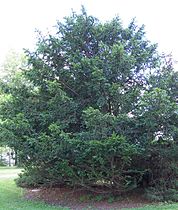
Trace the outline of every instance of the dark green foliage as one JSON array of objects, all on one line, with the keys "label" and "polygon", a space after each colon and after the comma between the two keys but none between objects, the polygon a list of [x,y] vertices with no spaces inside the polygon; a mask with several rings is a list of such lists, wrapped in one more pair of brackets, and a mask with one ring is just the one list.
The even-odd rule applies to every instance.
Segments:
[{"label": "dark green foliage", "polygon": [[1,139],[6,144],[15,149],[25,169],[25,173],[18,179],[18,184],[22,186],[57,185],[83,186],[91,190],[96,190],[96,186],[100,189],[107,191],[124,192],[140,187],[147,188],[147,192],[154,192],[152,196],[160,196],[160,199],[169,200],[172,194],[174,198],[177,191],[177,145],[178,131],[177,124],[178,120],[177,95],[177,72],[173,71],[171,61],[166,62],[166,56],[162,57],[157,53],[156,46],[151,44],[145,37],[144,27],[138,27],[133,20],[125,29],[118,18],[106,23],[101,23],[93,17],[87,15],[84,9],[80,15],[73,13],[71,17],[66,17],[62,23],[58,22],[56,26],[57,31],[55,35],[44,36],[40,34],[35,53],[26,51],[29,66],[27,70],[14,76],[10,82],[1,81],[0,118],[1,116],[0,131]]},{"label": "dark green foliage", "polygon": [[[26,159],[25,163],[27,173],[27,176],[34,177],[35,185],[40,185],[43,179],[43,184],[47,185],[59,184],[77,185],[89,188],[98,184],[121,192],[130,187],[127,181],[124,177],[124,172],[128,170],[128,168],[131,163],[131,157],[137,153],[136,146],[128,144],[125,139],[125,138],[114,135],[107,139],[100,141],[99,140],[83,141],[75,139],[71,140],[63,133],[55,137],[54,135],[51,136],[43,135],[38,138],[38,143],[34,143],[33,147],[28,151],[28,155],[30,155],[31,159]],[[24,176],[23,175],[19,182],[22,186]],[[30,184],[27,177],[24,184]],[[48,145],[45,144],[48,140]],[[28,179],[31,181],[34,179]],[[56,176],[58,174],[61,176]]]}]

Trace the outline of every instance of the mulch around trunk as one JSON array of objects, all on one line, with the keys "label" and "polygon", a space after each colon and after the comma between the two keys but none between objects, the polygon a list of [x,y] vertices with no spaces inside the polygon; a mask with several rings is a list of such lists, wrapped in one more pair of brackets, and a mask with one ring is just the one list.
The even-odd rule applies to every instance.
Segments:
[{"label": "mulch around trunk", "polygon": [[100,194],[96,193],[92,193],[86,190],[80,188],[76,189],[73,189],[65,187],[54,187],[52,188],[46,188],[28,189],[26,190],[25,197],[26,199],[35,200],[41,200],[49,204],[55,205],[59,205],[65,207],[67,207],[72,210],[92,209],[103,210],[111,210],[118,209],[116,210],[127,208],[132,208],[141,207],[148,204],[151,204],[151,202],[145,199],[142,192],[132,193],[130,193],[126,195],[119,196]]}]

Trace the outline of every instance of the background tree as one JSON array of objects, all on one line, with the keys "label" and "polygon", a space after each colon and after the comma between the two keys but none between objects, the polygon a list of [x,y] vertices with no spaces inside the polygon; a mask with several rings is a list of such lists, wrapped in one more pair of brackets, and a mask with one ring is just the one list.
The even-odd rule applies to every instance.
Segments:
[{"label": "background tree", "polygon": [[[27,68],[27,59],[24,53],[19,53],[13,50],[10,50],[7,55],[3,63],[0,68],[0,79],[1,77],[0,84],[0,96],[1,112],[1,120],[4,120],[10,118],[10,115],[14,116],[16,112],[15,111],[17,109],[18,105],[14,103],[13,98],[11,94],[12,89],[14,93],[15,89],[20,89],[20,83],[23,84],[24,80],[21,76],[22,69]],[[14,154],[15,160],[15,165],[17,165],[18,156],[17,151],[17,150],[13,145],[12,147],[12,143],[15,137],[11,138],[9,136],[7,137],[8,130],[7,133],[2,131],[1,136],[1,145],[5,147],[10,144],[12,150],[14,150],[15,156]],[[18,95],[15,96],[18,97]],[[16,105],[16,107],[13,106]]]},{"label": "background tree", "polygon": [[1,66],[0,69],[1,74],[1,78],[6,77],[6,78],[12,76],[16,73],[20,71],[24,68],[24,69],[26,68],[27,60],[25,54],[21,52],[22,53],[19,53],[14,50],[10,50],[7,54],[4,61]]}]

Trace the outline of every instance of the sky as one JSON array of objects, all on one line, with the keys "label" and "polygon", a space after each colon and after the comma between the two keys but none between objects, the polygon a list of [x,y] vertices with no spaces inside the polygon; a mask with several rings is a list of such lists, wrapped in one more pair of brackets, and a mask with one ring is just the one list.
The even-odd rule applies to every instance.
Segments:
[{"label": "sky", "polygon": [[152,43],[158,43],[158,50],[167,54],[171,53],[175,61],[178,61],[178,14],[177,10],[178,6],[178,0],[0,0],[0,64],[2,63],[9,50],[13,49],[18,52],[25,48],[33,49],[35,45],[36,37],[35,29],[38,29],[42,31],[52,30],[57,20],[62,20],[63,17],[71,14],[72,9],[78,13],[81,9],[81,5],[84,5],[89,15],[93,15],[102,21],[106,21],[110,20],[117,15],[119,15],[125,27],[135,16],[138,25],[145,24],[146,36]]}]

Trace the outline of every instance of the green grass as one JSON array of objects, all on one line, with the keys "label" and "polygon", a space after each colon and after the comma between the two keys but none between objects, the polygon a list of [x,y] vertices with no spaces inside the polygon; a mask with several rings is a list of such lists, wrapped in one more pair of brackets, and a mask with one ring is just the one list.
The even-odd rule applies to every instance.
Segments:
[{"label": "green grass", "polygon": [[[13,178],[9,178],[10,174],[13,177],[18,174],[21,170],[22,169],[0,167],[0,210],[66,210],[69,208],[57,207],[49,205],[48,205],[42,202],[33,201],[25,200],[23,197],[23,190],[15,185],[15,183],[13,180]],[[178,210],[178,204],[162,204],[158,205],[151,205],[140,208],[133,208],[129,210]],[[1,178],[2,175],[7,175],[8,178]]]},{"label": "green grass", "polygon": [[[66,210],[69,208],[56,207],[48,205],[42,202],[30,201],[24,199],[23,196],[23,191],[21,188],[17,188],[14,181],[13,182],[13,178],[9,178],[4,178],[4,175],[12,175],[12,177],[13,177],[22,170],[14,168],[2,168],[1,166],[0,170],[0,210],[54,210]],[[2,174],[3,176],[3,178],[1,178]]]},{"label": "green grass", "polygon": [[24,199],[23,196],[23,192],[21,189],[17,188],[13,180],[11,179],[3,179],[5,180],[0,180],[0,210],[54,210],[61,210],[66,208],[57,207],[53,207],[44,203],[40,202],[29,201]]},{"label": "green grass", "polygon": [[0,167],[0,176],[3,175],[16,175],[21,172],[22,169],[21,169],[14,167]]},{"label": "green grass", "polygon": [[178,204],[160,204],[158,205],[151,205],[139,208],[125,209],[123,210],[178,210]]}]

